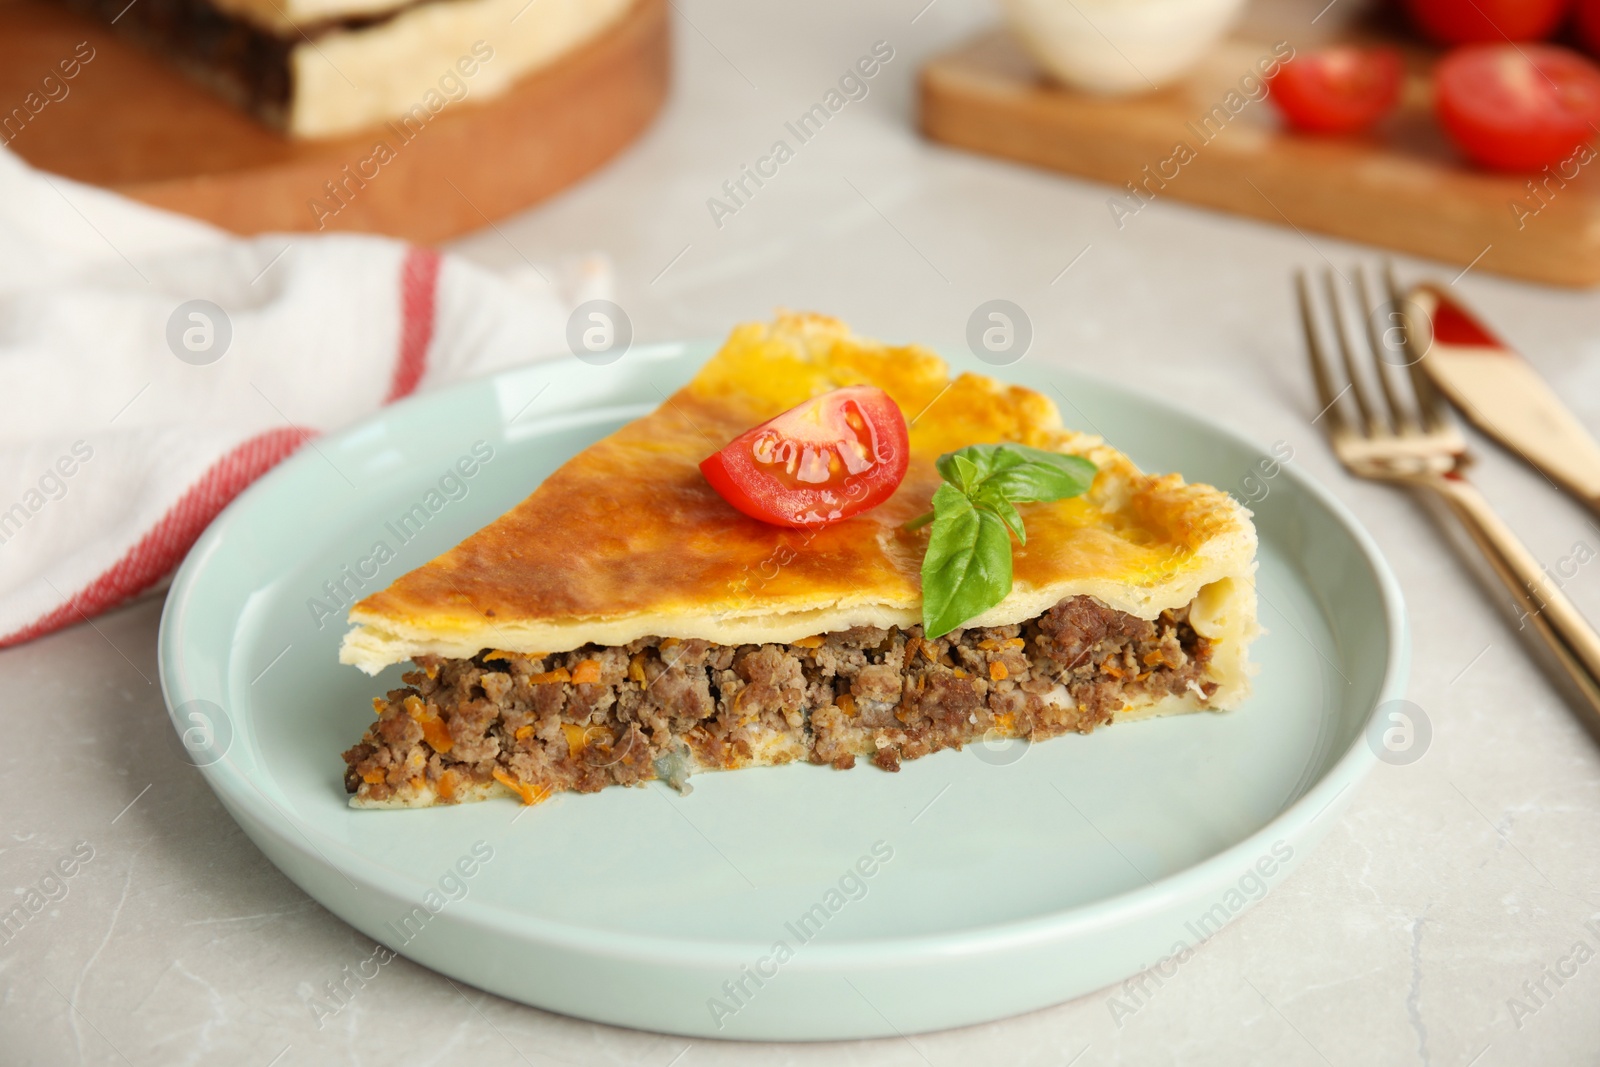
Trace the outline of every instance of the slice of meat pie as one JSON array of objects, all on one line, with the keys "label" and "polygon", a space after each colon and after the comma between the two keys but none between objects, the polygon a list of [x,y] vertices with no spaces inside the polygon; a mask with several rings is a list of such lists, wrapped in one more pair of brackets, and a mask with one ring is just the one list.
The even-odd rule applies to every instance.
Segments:
[{"label": "slice of meat pie", "polygon": [[114,25],[116,30],[156,51],[231,102],[296,138],[330,138],[393,122],[402,140],[415,135],[440,111],[468,98],[488,99],[504,91],[514,81],[577,48],[620,19],[635,0],[136,0],[65,0],[69,5]]},{"label": "slice of meat pie", "polygon": [[[422,806],[511,794],[533,803],[561,790],[590,791],[660,778],[678,787],[691,772],[806,760],[847,768],[863,757],[890,771],[902,761],[997,735],[1038,740],[1119,720],[1237,706],[1248,691],[1247,646],[1256,633],[1255,533],[1247,511],[1221,490],[1143,471],[1100,439],[1062,428],[1054,402],[1037,392],[966,373],[952,380],[943,361],[919,346],[893,347],[855,337],[836,319],[785,314],[771,324],[743,324],[692,381],[659,408],[574,456],[513,510],[451,550],[355,605],[340,658],[370,673],[412,659],[406,686],[374,700],[378,720],[343,758],[356,807]],[[877,506],[818,528],[770,525],[731,507],[701,472],[701,461],[758,424],[832,390],[856,385],[881,388],[909,418],[909,460],[898,488]],[[935,637],[923,628],[923,570],[931,529],[917,522],[940,489],[948,452],[998,443],[1091,460],[1092,484],[1079,496],[1016,506],[1026,543],[1003,531],[999,545],[1012,549],[1011,583],[997,603]]]}]

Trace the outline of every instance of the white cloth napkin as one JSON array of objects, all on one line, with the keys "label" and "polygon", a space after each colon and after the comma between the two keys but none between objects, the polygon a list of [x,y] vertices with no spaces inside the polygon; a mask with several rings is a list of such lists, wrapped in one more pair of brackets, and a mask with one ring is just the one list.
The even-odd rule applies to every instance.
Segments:
[{"label": "white cloth napkin", "polygon": [[565,349],[568,314],[577,303],[610,295],[609,269],[599,258],[503,276],[439,253],[379,237],[289,234],[244,238],[31,168],[0,150],[0,508],[0,648],[82,621],[163,583],[210,520],[243,488],[307,441],[413,392]]}]

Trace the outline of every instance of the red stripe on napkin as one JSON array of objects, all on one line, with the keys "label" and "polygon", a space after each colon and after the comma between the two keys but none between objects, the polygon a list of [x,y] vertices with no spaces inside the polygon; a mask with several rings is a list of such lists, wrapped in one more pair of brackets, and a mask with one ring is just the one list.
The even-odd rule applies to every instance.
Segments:
[{"label": "red stripe on napkin", "polygon": [[217,461],[119,561],[64,604],[28,626],[0,639],[0,649],[21,643],[101,613],[146,590],[174,569],[216,515],[250,484],[316,434],[292,427],[267,431],[240,444]]},{"label": "red stripe on napkin", "polygon": [[[308,429],[291,427],[267,431],[240,444],[217,461],[118,562],[66,602],[26,627],[0,638],[0,649],[19,644],[104,612],[152,587],[178,565],[206,527],[239,493],[317,433]],[[402,398],[416,390],[427,368],[427,355],[434,333],[441,257],[434,249],[409,248],[400,271],[401,336],[393,378],[385,404]]]},{"label": "red stripe on napkin", "polygon": [[416,389],[426,369],[427,353],[434,333],[437,283],[441,256],[434,250],[414,247],[408,250],[401,272],[402,321],[400,350],[390,390],[385,402],[393,402],[410,394]]}]

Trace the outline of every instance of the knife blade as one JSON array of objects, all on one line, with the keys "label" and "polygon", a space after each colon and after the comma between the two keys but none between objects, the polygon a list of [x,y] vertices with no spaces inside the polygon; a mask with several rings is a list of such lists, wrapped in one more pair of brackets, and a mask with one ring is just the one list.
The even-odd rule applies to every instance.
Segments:
[{"label": "knife blade", "polygon": [[1427,284],[1416,287],[1404,301],[1403,314],[1412,351],[1424,352],[1419,362],[1432,382],[1469,422],[1596,512],[1600,512],[1600,445],[1532,366],[1439,287]]}]

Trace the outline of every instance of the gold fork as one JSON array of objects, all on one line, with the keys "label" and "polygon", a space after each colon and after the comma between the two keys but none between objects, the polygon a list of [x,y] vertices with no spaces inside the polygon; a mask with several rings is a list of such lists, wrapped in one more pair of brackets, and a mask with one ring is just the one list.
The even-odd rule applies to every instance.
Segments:
[{"label": "gold fork", "polygon": [[[1521,611],[1521,622],[1538,633],[1581,697],[1585,724],[1600,738],[1600,637],[1463,473],[1472,461],[1465,441],[1454,425],[1444,401],[1408,349],[1402,316],[1392,315],[1383,335],[1393,332],[1394,345],[1387,349],[1373,318],[1382,310],[1370,303],[1366,273],[1358,268],[1354,282],[1368,357],[1357,357],[1333,270],[1325,271],[1326,317],[1331,320],[1346,384],[1336,389],[1333,366],[1325,353],[1313,294],[1304,272],[1296,272],[1297,295],[1313,375],[1325,429],[1337,458],[1355,476],[1396,484],[1442,501],[1463,525]],[[1390,374],[1382,353],[1397,349],[1404,357],[1405,375]],[[1391,270],[1384,273],[1388,308],[1400,308],[1400,294]],[[1363,379],[1375,378],[1382,404],[1377,404]]]}]

